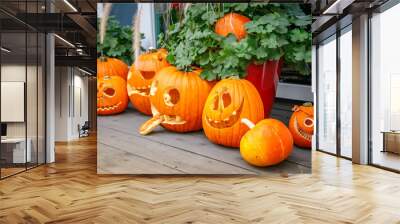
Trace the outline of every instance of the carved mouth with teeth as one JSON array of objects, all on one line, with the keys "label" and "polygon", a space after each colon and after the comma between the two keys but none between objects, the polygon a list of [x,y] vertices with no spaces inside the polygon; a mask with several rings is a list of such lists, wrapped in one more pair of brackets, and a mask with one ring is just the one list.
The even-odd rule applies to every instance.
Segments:
[{"label": "carved mouth with teeth", "polygon": [[[310,134],[301,129],[298,125],[298,121],[296,116],[295,119],[294,124],[294,128],[299,134],[300,135],[305,139],[308,141],[311,141],[312,139],[312,134]],[[307,120],[305,120],[305,122],[309,121]],[[308,125],[305,123],[305,124],[307,127]],[[308,119],[310,120],[312,119]]]},{"label": "carved mouth with teeth", "polygon": [[153,116],[158,118],[162,121],[159,123],[164,124],[169,124],[176,125],[185,124],[186,122],[181,116],[177,115],[172,115],[160,114],[159,112],[153,104],[151,104],[151,108]]},{"label": "carved mouth with teeth", "polygon": [[135,94],[137,94],[141,96],[147,96],[145,97],[149,96],[150,93],[151,85],[140,87],[134,87],[129,84],[127,84],[128,95],[131,96]]},{"label": "carved mouth with teeth", "polygon": [[243,101],[242,101],[238,109],[234,110],[228,117],[221,120],[215,120],[206,115],[206,120],[209,125],[215,128],[220,129],[232,127],[237,122],[240,120],[240,116],[243,108]]},{"label": "carved mouth with teeth", "polygon": [[183,118],[178,115],[170,115],[160,114],[159,112],[153,104],[151,104],[151,108],[153,116],[153,117],[142,125],[139,129],[139,133],[143,135],[149,134],[156,127],[161,124],[178,125],[182,125],[186,123],[186,122]]},{"label": "carved mouth with teeth", "polygon": [[99,112],[114,111],[118,109],[119,109],[119,108],[122,104],[122,102],[120,102],[118,103],[113,105],[107,106],[109,105],[99,106],[98,105],[97,111]]}]

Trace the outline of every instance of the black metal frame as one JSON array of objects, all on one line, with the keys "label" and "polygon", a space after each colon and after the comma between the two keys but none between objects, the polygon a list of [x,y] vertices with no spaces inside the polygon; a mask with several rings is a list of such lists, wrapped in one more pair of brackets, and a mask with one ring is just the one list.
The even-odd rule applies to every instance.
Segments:
[{"label": "black metal frame", "polygon": [[[47,38],[47,33],[44,33],[24,23],[25,31],[20,33],[25,36],[25,72],[24,95],[24,106],[25,134],[25,169],[11,174],[6,176],[2,176],[2,169],[0,166],[0,180],[10,177],[45,164],[47,161]],[[33,30],[36,34],[36,98],[36,105],[37,103],[36,112],[36,154],[36,161],[28,163],[27,147],[28,147],[27,141],[28,139],[28,127],[27,96],[28,66],[28,34],[28,30]],[[39,161],[39,96],[39,33],[45,34],[43,37],[42,42],[44,49],[40,53],[45,54],[42,57],[44,61],[44,66],[42,70],[43,76],[42,81],[44,85],[44,97],[43,102],[44,116],[42,121],[44,124],[44,134],[43,138],[44,144],[42,147],[44,147],[44,155],[42,155],[44,160],[41,164]],[[39,0],[36,0],[36,6],[37,12],[39,9]],[[0,68],[1,68],[2,56],[0,52]],[[3,32],[0,32],[0,46],[1,44],[1,37]],[[27,9],[27,3],[25,5],[25,12]],[[0,83],[1,81],[1,69],[0,70]],[[1,143],[0,145],[0,157],[1,155]],[[0,92],[0,100],[1,98],[1,90]],[[25,0],[25,3],[29,1]],[[0,116],[0,122],[1,120],[1,114]],[[47,12],[47,6],[46,9]]]}]

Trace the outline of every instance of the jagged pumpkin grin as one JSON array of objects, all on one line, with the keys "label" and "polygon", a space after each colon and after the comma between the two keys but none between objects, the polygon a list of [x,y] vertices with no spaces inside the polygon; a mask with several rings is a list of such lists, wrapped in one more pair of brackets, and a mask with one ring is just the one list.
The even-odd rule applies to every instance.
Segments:
[{"label": "jagged pumpkin grin", "polygon": [[172,115],[160,114],[156,107],[152,104],[151,103],[151,108],[153,115],[153,117],[155,117],[159,119],[161,124],[171,124],[176,125],[185,124],[186,122],[187,121],[183,120],[181,116],[177,115]]},{"label": "jagged pumpkin grin", "polygon": [[117,104],[111,105],[107,105],[99,106],[97,109],[97,111],[103,112],[106,111],[110,111],[119,109],[120,105],[121,107],[122,102],[118,102]]},{"label": "jagged pumpkin grin", "polygon": [[[134,87],[128,83],[127,88],[129,97],[135,94],[142,96],[148,97],[150,93],[150,91],[151,85],[145,86]],[[150,80],[154,78],[155,74],[155,72],[153,71],[140,71],[141,76],[146,80]],[[128,80],[131,75],[131,73],[129,73],[128,78]]]},{"label": "jagged pumpkin grin", "polygon": [[128,95],[131,96],[135,94],[137,94],[141,96],[149,96],[150,92],[151,85],[147,86],[139,87],[134,87],[129,84],[127,85]]},{"label": "jagged pumpkin grin", "polygon": [[[303,130],[299,127],[297,117],[295,117],[294,126],[294,128],[301,136],[309,141],[311,141],[312,137],[312,134],[308,133],[304,130]],[[304,125],[309,127],[313,126],[313,120],[309,118],[306,118],[305,122],[304,120]]]},{"label": "jagged pumpkin grin", "polygon": [[242,101],[238,109],[234,110],[227,118],[220,120],[214,120],[208,116],[206,114],[206,120],[209,125],[215,128],[220,129],[232,127],[234,125],[240,120],[240,116],[242,111],[243,105],[243,101]]}]

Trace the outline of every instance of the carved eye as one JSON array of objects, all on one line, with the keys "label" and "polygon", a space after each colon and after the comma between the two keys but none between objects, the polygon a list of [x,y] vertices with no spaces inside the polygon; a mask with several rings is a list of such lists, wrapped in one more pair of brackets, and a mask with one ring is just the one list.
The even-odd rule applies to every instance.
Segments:
[{"label": "carved eye", "polygon": [[218,109],[219,101],[219,97],[217,94],[214,98],[213,110],[217,110]]},{"label": "carved eye", "polygon": [[172,89],[168,89],[164,94],[164,101],[167,106],[172,106],[176,105],[179,101],[180,96],[179,91],[175,88],[170,88]]},{"label": "carved eye", "polygon": [[228,107],[231,103],[231,97],[229,93],[224,93],[222,96],[223,104],[224,108]]},{"label": "carved eye", "polygon": [[305,118],[304,123],[305,126],[307,127],[311,127],[315,124],[314,123],[313,119],[309,118]]},{"label": "carved eye", "polygon": [[[227,92],[221,94],[219,93],[214,97],[213,110],[218,110],[218,109],[222,110],[228,107],[231,103],[232,102],[230,94]],[[223,103],[222,104],[222,105],[219,104]]]},{"label": "carved eye", "polygon": [[113,97],[115,94],[115,90],[113,88],[107,87],[103,90],[103,92],[104,94],[109,97]]}]

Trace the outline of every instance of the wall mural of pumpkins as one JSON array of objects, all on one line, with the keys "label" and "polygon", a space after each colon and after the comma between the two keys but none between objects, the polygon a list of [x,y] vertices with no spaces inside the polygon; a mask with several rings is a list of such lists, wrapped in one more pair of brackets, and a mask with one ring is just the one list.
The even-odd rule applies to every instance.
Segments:
[{"label": "wall mural of pumpkins", "polygon": [[[259,167],[275,166],[288,158],[294,149],[294,145],[303,148],[311,148],[311,142],[314,126],[313,107],[309,104],[293,107],[293,113],[288,124],[270,117],[275,98],[281,68],[285,66],[296,69],[299,74],[310,75],[311,49],[311,16],[307,5],[297,4],[239,3],[160,3],[165,8],[163,20],[165,30],[158,36],[158,49],[142,50],[129,67],[119,59],[108,57],[99,52],[98,67],[98,115],[108,115],[121,116],[130,102],[133,108],[141,113],[139,118],[145,120],[135,131],[141,135],[151,137],[171,133],[180,133],[179,141],[185,141],[186,133],[201,132],[209,144],[231,149],[229,153],[239,153],[243,160],[252,166]],[[140,32],[136,18],[132,32]],[[132,55],[141,46],[132,46]],[[132,40],[132,45],[140,45],[140,41]],[[144,36],[133,33],[131,37]]]}]

